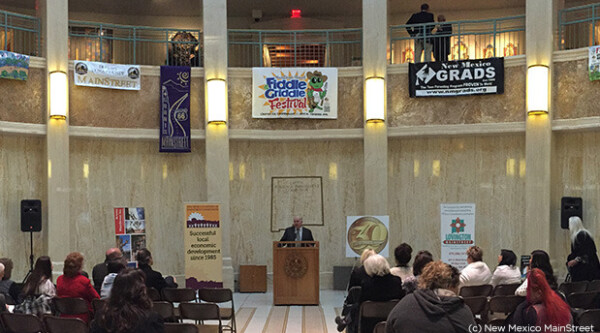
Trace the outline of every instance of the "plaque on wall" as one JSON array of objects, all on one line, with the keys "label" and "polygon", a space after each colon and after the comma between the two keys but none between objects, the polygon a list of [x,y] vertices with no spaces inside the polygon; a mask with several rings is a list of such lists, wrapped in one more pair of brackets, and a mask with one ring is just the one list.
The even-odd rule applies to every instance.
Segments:
[{"label": "plaque on wall", "polygon": [[294,216],[299,216],[303,218],[303,225],[308,226],[324,226],[323,205],[322,176],[303,176],[301,177],[272,177],[271,204],[271,232],[279,232],[292,225]]}]

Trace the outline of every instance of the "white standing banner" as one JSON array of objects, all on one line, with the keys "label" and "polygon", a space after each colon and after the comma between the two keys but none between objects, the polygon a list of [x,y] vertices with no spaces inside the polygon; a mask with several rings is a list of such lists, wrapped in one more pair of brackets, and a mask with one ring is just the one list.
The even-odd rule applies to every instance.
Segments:
[{"label": "white standing banner", "polygon": [[389,216],[347,216],[346,247],[346,257],[359,257],[365,249],[372,249],[379,254],[385,257],[389,257]]},{"label": "white standing banner", "polygon": [[123,65],[98,62],[82,61],[77,60],[74,64],[74,85],[83,86],[115,89],[126,90],[140,90],[140,66],[136,65]]},{"label": "white standing banner", "polygon": [[466,203],[462,204],[440,204],[441,226],[441,260],[454,266],[461,270],[467,265],[466,261],[467,257],[466,253],[467,249],[475,244],[475,209],[476,207],[474,203]]},{"label": "white standing banner", "polygon": [[253,68],[253,97],[252,112],[253,118],[303,118],[326,119],[337,119],[337,111],[338,73],[336,68]]},{"label": "white standing banner", "polygon": [[600,80],[600,46],[592,46],[590,47],[589,48],[589,80],[591,81],[596,80]]}]

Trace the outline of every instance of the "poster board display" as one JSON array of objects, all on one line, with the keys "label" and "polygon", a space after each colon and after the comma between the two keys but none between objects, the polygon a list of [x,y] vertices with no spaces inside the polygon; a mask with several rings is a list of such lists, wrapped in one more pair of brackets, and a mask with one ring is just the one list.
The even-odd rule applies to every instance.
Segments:
[{"label": "poster board display", "polygon": [[222,243],[220,213],[220,205],[212,203],[191,203],[185,205],[184,237],[185,263],[185,282],[186,288],[198,289],[201,288],[223,288],[222,259],[222,253],[221,251]]},{"label": "poster board display", "polygon": [[467,249],[475,244],[475,209],[476,207],[474,203],[465,203],[461,204],[440,204],[441,226],[441,260],[456,267],[461,270],[467,265],[467,257],[466,253]]}]

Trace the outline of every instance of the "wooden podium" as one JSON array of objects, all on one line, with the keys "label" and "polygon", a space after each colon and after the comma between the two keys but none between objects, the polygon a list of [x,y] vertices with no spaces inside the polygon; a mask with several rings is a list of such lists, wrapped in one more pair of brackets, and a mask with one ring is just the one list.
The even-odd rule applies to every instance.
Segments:
[{"label": "wooden podium", "polygon": [[281,242],[275,241],[273,244],[273,292],[275,305],[319,305],[319,242],[313,241],[305,241]]}]

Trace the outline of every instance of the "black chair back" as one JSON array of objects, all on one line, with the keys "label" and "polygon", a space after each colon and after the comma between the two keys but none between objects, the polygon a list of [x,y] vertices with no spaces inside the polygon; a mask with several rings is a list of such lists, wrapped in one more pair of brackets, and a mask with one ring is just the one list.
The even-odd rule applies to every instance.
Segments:
[{"label": "black chair back", "polygon": [[196,301],[196,292],[194,289],[186,288],[164,288],[162,291],[163,300],[171,302],[185,302]]},{"label": "black chair back", "polygon": [[593,326],[596,331],[600,330],[600,309],[589,309],[581,313],[577,319],[577,323],[581,326]]},{"label": "black chair back", "polygon": [[6,333],[45,333],[42,321],[38,317],[34,315],[28,314],[23,314],[9,313],[5,312],[0,314]]},{"label": "black chair back", "polygon": [[173,320],[174,318],[174,307],[172,303],[165,301],[154,301],[152,311],[153,311],[160,315],[165,321],[168,320]]},{"label": "black chair back", "polygon": [[[218,320],[218,332],[222,332],[222,323],[221,318],[219,312],[219,308],[217,304],[211,303],[201,303],[185,302],[179,304],[180,315],[182,319],[189,319],[197,321],[212,320]],[[206,325],[208,327],[215,325]]]},{"label": "black chair back", "polygon": [[43,320],[48,333],[89,333],[89,328],[87,324],[81,320],[76,318],[63,318],[51,316],[45,316]]},{"label": "black chair back", "polygon": [[514,284],[501,284],[496,286],[493,291],[492,296],[505,295],[514,295],[516,290],[521,285],[518,283]]},{"label": "black chair back", "polygon": [[559,288],[558,289],[563,295],[567,296],[572,293],[577,292],[585,292],[587,289],[588,285],[588,281],[579,281],[577,282],[567,282],[560,284]]},{"label": "black chair back", "polygon": [[489,296],[490,296],[493,290],[493,286],[489,284],[484,284],[486,285],[469,286],[465,286],[460,289],[459,295],[463,297]]},{"label": "black chair back", "polygon": [[513,312],[517,307],[520,304],[525,300],[525,297],[512,295],[497,295],[499,296],[494,296],[490,298],[489,303],[489,308],[490,312],[499,313],[509,314]]},{"label": "black chair back", "polygon": [[597,299],[599,292],[573,292],[567,296],[567,302],[571,307],[573,309],[592,309],[597,307]]},{"label": "black chair back", "polygon": [[96,313],[100,311],[108,302],[108,300],[106,299],[93,299],[92,302],[92,306],[94,313]]},{"label": "black chair back", "polygon": [[161,300],[161,296],[159,291],[155,288],[152,287],[148,288],[147,289],[147,293],[149,298],[153,301],[159,301]]},{"label": "black chair back", "polygon": [[195,324],[185,323],[166,323],[164,324],[165,328],[165,333],[199,333],[198,329]]},{"label": "black chair back", "polygon": [[600,280],[593,280],[588,283],[587,290],[585,291],[600,291]]},{"label": "black chair back", "polygon": [[[226,320],[230,320],[230,323],[228,325],[224,325],[224,329],[228,330],[232,332],[237,332],[235,317],[235,308],[234,304],[233,295],[231,289],[223,288],[203,288],[198,290],[198,297],[200,301],[208,302],[213,303],[218,303],[219,307],[220,315],[221,319]],[[231,302],[230,307],[224,307],[219,304],[227,302]]]},{"label": "black chair back", "polygon": [[87,314],[89,313],[88,303],[82,298],[74,298],[66,297],[64,298],[54,298],[54,303],[58,312],[62,314],[72,315]]},{"label": "black chair back", "polygon": [[372,301],[365,301],[361,303],[359,311],[358,326],[358,332],[371,331],[376,324],[369,328],[365,328],[366,326],[365,322],[375,322],[386,321],[389,314],[399,301],[400,300],[395,299],[395,300],[386,301],[382,302]]}]

